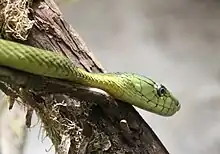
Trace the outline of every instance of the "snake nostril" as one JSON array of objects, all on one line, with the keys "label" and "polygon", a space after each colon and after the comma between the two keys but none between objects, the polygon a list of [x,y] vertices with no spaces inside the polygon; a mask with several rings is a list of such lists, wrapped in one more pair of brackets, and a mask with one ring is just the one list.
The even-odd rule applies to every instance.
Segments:
[{"label": "snake nostril", "polygon": [[178,100],[177,102],[176,100],[176,105],[179,110],[181,106],[181,105]]}]

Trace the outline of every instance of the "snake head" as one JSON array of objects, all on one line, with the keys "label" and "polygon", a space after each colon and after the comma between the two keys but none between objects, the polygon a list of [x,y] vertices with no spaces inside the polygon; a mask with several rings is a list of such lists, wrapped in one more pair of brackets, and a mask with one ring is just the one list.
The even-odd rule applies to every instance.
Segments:
[{"label": "snake head", "polygon": [[154,113],[159,115],[166,116],[171,116],[175,114],[179,110],[181,106],[179,102],[174,96],[164,85],[156,83],[156,82],[151,79],[148,78],[140,75],[134,74],[121,74],[120,76],[122,77],[124,81],[123,83],[125,83],[126,91],[124,96],[127,95],[127,98],[124,100],[129,100],[128,97],[130,98],[130,102],[127,103],[129,103],[143,109]]},{"label": "snake head", "polygon": [[161,115],[166,116],[171,116],[177,112],[178,111],[179,111],[181,106],[179,102],[173,95],[164,85],[160,84],[154,82],[154,91],[156,92],[153,92],[155,96],[154,97],[152,100],[155,102],[157,102],[158,108],[155,110],[158,110]]}]

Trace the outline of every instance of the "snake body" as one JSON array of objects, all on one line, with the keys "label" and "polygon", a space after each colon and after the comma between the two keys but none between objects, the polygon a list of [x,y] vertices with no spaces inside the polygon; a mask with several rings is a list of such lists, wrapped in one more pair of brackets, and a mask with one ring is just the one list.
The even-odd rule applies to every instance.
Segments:
[{"label": "snake body", "polygon": [[91,73],[84,70],[80,68],[75,66],[71,60],[61,54],[25,45],[14,42],[4,40],[0,38],[0,66],[3,66],[38,75],[50,77],[69,81],[80,84],[86,86],[102,89],[108,93],[114,98],[125,102],[156,114],[164,116],[170,116],[176,113],[180,109],[180,105],[178,101],[169,90],[162,85],[157,83],[151,79],[137,74],[131,73]]}]

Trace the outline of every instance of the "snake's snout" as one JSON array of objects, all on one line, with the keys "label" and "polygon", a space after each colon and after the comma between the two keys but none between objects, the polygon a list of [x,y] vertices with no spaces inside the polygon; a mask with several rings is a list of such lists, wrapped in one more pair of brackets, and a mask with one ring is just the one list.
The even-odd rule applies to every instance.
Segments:
[{"label": "snake's snout", "polygon": [[174,98],[170,109],[169,112],[163,113],[163,116],[172,116],[178,112],[180,110],[181,106],[180,102]]},{"label": "snake's snout", "polygon": [[180,109],[181,107],[181,106],[180,102],[177,100],[175,101],[176,109],[175,109],[177,113]]},{"label": "snake's snout", "polygon": [[181,105],[179,101],[177,99],[177,111],[179,111],[181,107]]}]

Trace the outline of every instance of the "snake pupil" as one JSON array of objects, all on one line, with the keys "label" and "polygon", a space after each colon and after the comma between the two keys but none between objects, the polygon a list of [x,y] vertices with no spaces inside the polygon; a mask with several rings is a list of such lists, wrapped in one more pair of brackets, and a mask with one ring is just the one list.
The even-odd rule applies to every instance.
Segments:
[{"label": "snake pupil", "polygon": [[162,85],[158,88],[157,92],[160,97],[164,95],[165,93],[166,95],[166,88]]}]

